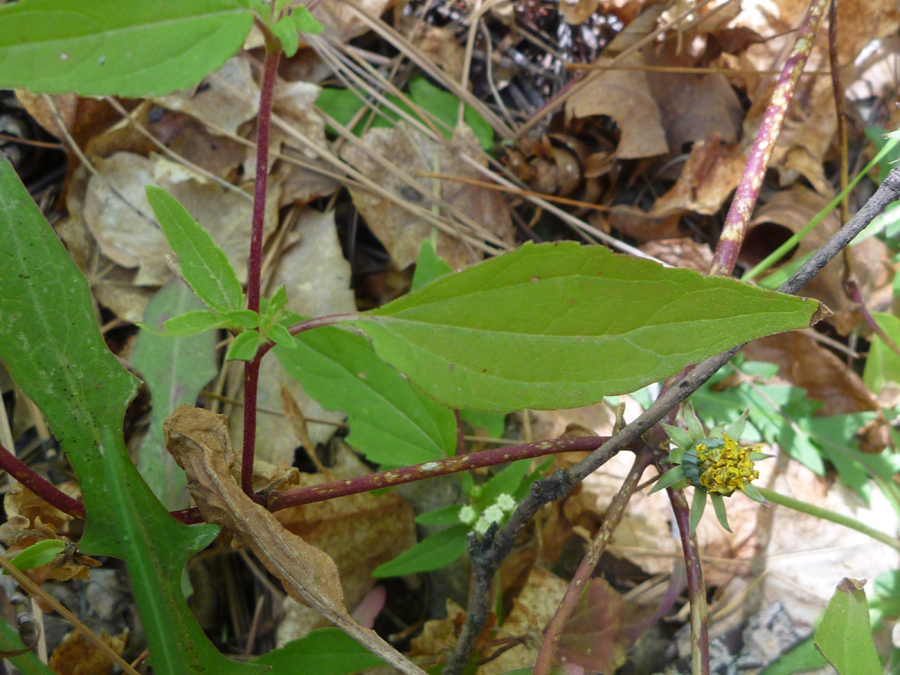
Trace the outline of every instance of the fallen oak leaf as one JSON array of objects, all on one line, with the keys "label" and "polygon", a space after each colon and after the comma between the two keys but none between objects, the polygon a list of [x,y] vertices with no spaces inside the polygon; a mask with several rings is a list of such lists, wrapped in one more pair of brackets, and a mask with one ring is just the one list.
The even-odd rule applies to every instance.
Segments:
[{"label": "fallen oak leaf", "polygon": [[164,423],[167,448],[186,473],[190,492],[207,522],[216,523],[233,532],[238,539],[250,548],[267,569],[280,580],[291,597],[311,607],[373,652],[407,675],[426,675],[423,671],[371,630],[361,626],[352,619],[343,604],[343,594],[336,565],[328,555],[287,530],[270,512],[245,495],[230,473],[228,458],[233,457],[226,416],[183,404]]}]

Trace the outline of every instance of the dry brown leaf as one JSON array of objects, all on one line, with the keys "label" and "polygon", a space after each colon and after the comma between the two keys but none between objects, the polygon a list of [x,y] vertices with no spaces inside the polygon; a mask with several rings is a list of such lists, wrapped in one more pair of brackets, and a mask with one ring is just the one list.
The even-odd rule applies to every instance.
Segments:
[{"label": "dry brown leaf", "polygon": [[[738,141],[744,114],[739,99],[724,75],[720,73],[705,73],[697,74],[662,72],[651,70],[646,73],[648,83],[659,110],[669,147],[673,153],[683,152],[689,144],[713,138],[732,144]],[[650,65],[691,67],[703,64],[685,52],[678,53],[679,45],[674,41],[668,41],[649,59]]]},{"label": "dry brown leaf", "polygon": [[328,555],[285,529],[272,513],[248,497],[230,475],[228,466],[224,459],[230,440],[225,416],[189,406],[181,406],[165,422],[166,446],[187,474],[189,489],[206,520],[229,529],[250,548],[267,569],[280,580],[291,597],[312,607],[352,637],[403,672],[412,675],[425,675],[422,671],[374,632],[354,622],[343,605],[343,595],[337,567]]},{"label": "dry brown leaf", "polygon": [[[660,216],[655,216],[644,212],[640,208],[626,205],[614,205],[606,218],[609,227],[616,229],[624,236],[631,237],[643,242],[661,239],[669,239],[676,238],[682,235],[679,223],[681,218],[687,211],[679,210]],[[603,229],[601,225],[602,214],[594,214],[589,219],[591,223]]]},{"label": "dry brown leaf", "polygon": [[414,28],[419,29],[411,37],[413,44],[433,63],[445,71],[452,80],[461,81],[465,60],[465,52],[456,37],[453,25],[442,28],[422,23],[417,17],[404,17],[401,24],[407,37]]},{"label": "dry brown leaf", "polygon": [[[226,253],[241,280],[246,280],[248,252],[246,243],[250,234],[252,202],[207,180],[189,169],[160,156],[146,158],[128,153],[118,153],[96,163],[97,175],[88,179],[82,212],[73,215],[82,217],[97,241],[103,254],[124,268],[139,268],[134,285],[162,285],[174,276],[166,260],[171,251],[146,199],[145,185],[155,184],[171,193],[211,235]],[[275,182],[268,193],[264,237],[274,229],[280,192],[279,186]],[[70,205],[77,208],[77,200]]]},{"label": "dry brown leaf", "polygon": [[559,4],[559,10],[568,24],[580,24],[586,21],[597,9],[600,0],[562,0]]},{"label": "dry brown leaf", "polygon": [[466,614],[465,610],[452,600],[447,598],[446,603],[447,617],[443,619],[430,620],[425,623],[420,634],[411,640],[411,657],[423,656],[432,657],[442,657],[454,647],[456,643],[465,620]]},{"label": "dry brown leaf", "polygon": [[[361,138],[374,154],[385,158],[412,177],[420,173],[438,173],[479,180],[481,176],[461,158],[462,153],[478,158],[481,150],[473,133],[467,126],[458,127],[451,141],[437,142],[430,139],[417,129],[402,121],[393,128],[369,129]],[[401,270],[415,262],[422,241],[430,236],[433,228],[430,222],[412,216],[388,199],[351,185],[350,190],[354,202],[370,228],[390,253],[392,262]],[[512,226],[508,206],[501,194],[493,190],[450,180],[436,183],[437,179],[419,178],[418,182],[431,195],[436,187],[443,199],[505,241],[512,243]],[[428,207],[431,200],[395,176],[390,174],[367,153],[354,145],[345,145],[341,152],[342,159],[401,199]],[[437,253],[455,269],[460,269],[481,260],[482,255],[459,239],[442,232],[438,236]]]},{"label": "dry brown leaf", "polygon": [[534,568],[521,592],[515,601],[513,609],[499,629],[501,636],[522,638],[524,642],[502,653],[499,657],[480,667],[477,671],[477,675],[499,675],[518,668],[529,668],[534,665],[543,631],[553,616],[568,586],[568,582],[541,568]]},{"label": "dry brown leaf", "polygon": [[[114,664],[107,654],[99,650],[95,644],[89,641],[78,631],[72,631],[66,635],[50,656],[49,667],[58,675],[107,675]],[[99,638],[116,653],[121,655],[124,650],[128,636],[128,630],[117,636],[111,636],[104,629]]]},{"label": "dry brown leaf", "polygon": [[195,91],[179,92],[154,99],[157,104],[171,110],[183,112],[198,119],[208,121],[228,132],[236,134],[240,125],[256,117],[259,109],[259,88],[252,75],[250,63],[245,53],[239,53],[231,58],[218,70],[207,77],[203,85]]},{"label": "dry brown leaf", "polygon": [[[634,159],[665,154],[669,151],[659,109],[653,96],[645,72],[638,70],[622,70],[614,68],[603,72],[584,87],[565,104],[567,117],[581,118],[596,115],[607,115],[617,123],[621,131],[621,139],[616,150],[616,157],[620,159]],[[645,65],[644,58],[639,54],[634,54],[622,61],[620,65],[635,66]],[[610,63],[610,58],[599,59],[598,64]]]},{"label": "dry brown leaf", "polygon": [[676,184],[656,201],[647,217],[661,218],[674,214],[689,212],[704,214],[714,214],[719,210],[737,186],[746,164],[746,156],[740,148],[723,143],[716,137],[694,143],[689,157]]},{"label": "dry brown leaf", "polygon": [[[335,562],[340,573],[346,604],[354,607],[375,583],[371,574],[376,567],[392,559],[416,543],[415,513],[397,492],[389,492],[383,495],[361,494],[280,510],[275,515],[285,528],[326,552]],[[370,473],[368,468],[346,445],[338,444],[336,463],[324,474],[300,474],[300,486],[307,486],[340,479],[346,479]]]},{"label": "dry brown leaf", "polygon": [[832,352],[818,343],[811,337],[797,331],[793,331],[756,340],[746,345],[742,350],[749,360],[770,362],[778,366],[780,375],[791,383],[806,390],[809,398],[822,402],[824,406],[817,411],[818,415],[828,416],[865,411],[874,411],[879,409],[877,401],[860,377]]},{"label": "dry brown leaf", "polygon": [[[369,31],[368,24],[359,18],[357,12],[349,3],[341,2],[323,2],[315,5],[312,9],[312,15],[325,26],[321,37],[342,43],[344,43]],[[394,4],[394,0],[356,0],[352,3],[373,17],[379,17],[390,6]]]},{"label": "dry brown leaf", "polygon": [[652,241],[640,247],[642,251],[674,267],[683,267],[695,270],[705,274],[709,270],[713,257],[713,252],[708,244],[696,242],[688,238],[680,238]]}]

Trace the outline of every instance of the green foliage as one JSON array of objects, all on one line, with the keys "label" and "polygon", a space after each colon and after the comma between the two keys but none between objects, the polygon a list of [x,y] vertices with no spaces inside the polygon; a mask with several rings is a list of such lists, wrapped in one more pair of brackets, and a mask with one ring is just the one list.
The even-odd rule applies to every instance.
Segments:
[{"label": "green foliage", "polygon": [[177,675],[210,672],[229,674],[258,672],[255,667],[229,661],[213,647],[190,613],[180,588],[180,575],[188,556],[206,546],[215,536],[218,528],[211,526],[189,527],[175,522],[143,482],[128,455],[122,435],[123,414],[137,387],[137,381],[110,354],[93,318],[91,299],[87,282],[31,198],[7,160],[0,158],[0,286],[4,291],[0,298],[0,358],[23,392],[39,406],[70,461],[81,486],[87,513],[86,529],[79,546],[87,553],[123,558],[128,568],[156,670]]},{"label": "green foliage", "polygon": [[[138,452],[137,467],[149,487],[169,510],[188,508],[189,503],[184,472],[174,461],[170,453],[166,450],[163,421],[181,405],[194,405],[201,390],[216,374],[214,355],[216,338],[215,332],[208,331],[183,337],[162,336],[149,330],[142,330],[138,335],[132,356],[132,364],[142,376],[150,392],[152,403],[151,424]],[[143,322],[155,328],[160,328],[167,317],[178,316],[203,305],[184,283],[174,282],[159,290],[148,305]]]},{"label": "green foliage", "polygon": [[865,591],[850,579],[845,579],[838,586],[826,610],[822,621],[815,633],[815,645],[841,675],[881,675],[882,667],[873,642]]},{"label": "green foliage", "polygon": [[268,675],[293,675],[297,673],[315,673],[315,675],[346,675],[382,665],[384,661],[337,628],[325,628],[311,632],[305,637],[291,642],[258,658],[255,663],[272,667]]},{"label": "green foliage", "polygon": [[[47,539],[36,543],[17,554],[10,562],[14,566],[20,570],[26,570],[35,568],[52,562],[55,557],[65,549],[66,544],[59,540],[51,539]],[[8,572],[4,569],[3,574],[8,576]]]},{"label": "green foliage", "polygon": [[144,0],[124,3],[117,0],[23,0],[17,3],[7,3],[0,10],[0,88],[25,87],[34,92],[57,93],[76,91],[82,95],[115,95],[131,97],[166,94],[195,85],[206,75],[219,67],[240,48],[253,23],[253,14],[241,0]]},{"label": "green foliage", "polygon": [[817,302],[762,290],[729,279],[706,277],[687,269],[667,269],[651,262],[617,255],[601,247],[583,247],[571,241],[560,244],[529,245],[428,284],[417,291],[370,312],[352,323],[370,336],[379,355],[411,379],[428,394],[449,407],[504,412],[525,408],[552,409],[581,406],[597,402],[607,395],[629,392],[678,372],[683,367],[748,340],[764,335],[808,326]]},{"label": "green foliage", "polygon": [[469,531],[469,526],[462,524],[458,524],[422,540],[390,561],[379,566],[372,573],[375,578],[384,578],[400,576],[421,572],[433,571],[445,567],[461,557],[467,551],[467,535]]},{"label": "green foliage", "polygon": [[296,349],[276,346],[273,351],[290,375],[302,383],[305,390],[325,408],[348,411],[351,433],[346,442],[358,449],[372,461],[392,466],[420,463],[453,455],[456,449],[456,425],[453,413],[426,396],[378,357],[366,339],[336,327],[325,327],[302,333],[295,337]]},{"label": "green foliage", "polygon": [[[411,101],[438,122],[438,127],[445,137],[450,138],[456,125],[460,100],[454,95],[430,84],[422,77],[417,77],[410,82],[407,93]],[[343,126],[349,125],[357,114],[366,104],[359,94],[349,89],[338,89],[324,87],[316,101],[316,106]],[[494,147],[493,131],[488,122],[472,108],[466,105],[463,120],[472,130],[484,150],[490,150]],[[399,115],[385,105],[379,111],[379,116],[372,111],[363,117],[351,131],[359,136],[366,128],[391,127],[400,119]],[[388,94],[386,98],[396,107],[415,118],[422,119],[402,98]]]},{"label": "green foliage", "polygon": [[183,277],[194,292],[210,309],[220,312],[243,309],[244,296],[241,284],[225,253],[207,232],[198,224],[178,201],[164,190],[155,186],[147,185],[146,190],[147,198],[170,245],[178,256]]},{"label": "green foliage", "polygon": [[[875,395],[879,394],[887,383],[900,384],[900,357],[879,335],[874,334],[871,339],[871,344],[865,366],[863,376],[866,385]],[[872,315],[878,325],[895,344],[900,344],[900,320],[892,314],[873,312]]]},{"label": "green foliage", "polygon": [[[55,675],[54,671],[41,661],[35,651],[28,651],[21,655],[6,658],[18,671],[22,675]],[[4,620],[0,620],[0,649],[7,652],[23,649],[25,646],[20,638],[17,630]]]}]

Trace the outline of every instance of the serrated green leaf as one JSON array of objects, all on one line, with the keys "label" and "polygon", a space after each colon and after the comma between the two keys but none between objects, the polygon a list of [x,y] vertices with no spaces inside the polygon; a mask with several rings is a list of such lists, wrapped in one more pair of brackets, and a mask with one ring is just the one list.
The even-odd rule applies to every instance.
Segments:
[{"label": "serrated green leaf", "polygon": [[269,24],[269,28],[281,43],[282,49],[287,57],[291,57],[295,55],[299,47],[299,35],[296,26],[289,16],[285,16],[275,24]]},{"label": "serrated green leaf", "polygon": [[448,565],[462,556],[467,551],[467,534],[470,528],[466,525],[460,524],[426,538],[392,560],[381,565],[372,572],[374,578],[386,578],[436,570]]},{"label": "serrated green leaf", "polygon": [[[150,427],[138,451],[137,467],[152,491],[169,510],[186,509],[190,502],[184,473],[166,449],[163,425],[164,420],[182,404],[194,405],[201,390],[216,374],[215,355],[216,332],[208,331],[186,337],[176,338],[158,335],[148,331],[142,331],[138,334],[132,357],[132,364],[143,377],[151,394],[152,412]],[[175,281],[162,288],[151,300],[145,311],[144,321],[152,327],[160,326],[166,316],[179,315],[204,305],[185,284]]]},{"label": "serrated green leaf", "polygon": [[253,311],[248,309],[239,309],[223,312],[219,315],[223,318],[223,326],[236,329],[243,328],[257,328],[260,324],[260,315]]},{"label": "serrated green leaf", "polygon": [[[11,564],[20,570],[29,570],[50,563],[59,553],[65,549],[66,544],[59,540],[49,539],[38,542],[20,552],[10,560]],[[3,574],[8,576],[8,572],[4,569]]]},{"label": "serrated green leaf", "polygon": [[33,92],[60,93],[75,91],[82,95],[140,97],[166,94],[195,85],[239,50],[252,25],[253,14],[237,0],[144,0],[126,3],[112,0],[23,0],[17,3],[7,3],[0,10],[0,88],[26,88]]},{"label": "serrated green leaf", "polygon": [[426,462],[454,454],[456,446],[456,426],[453,413],[425,396],[387,364],[376,356],[371,346],[364,338],[335,327],[324,327],[295,336],[297,349],[274,348],[274,352],[291,376],[301,382],[305,390],[325,408],[348,411],[351,434],[346,440],[374,462],[396,466]]},{"label": "serrated green leaf", "polygon": [[827,661],[815,647],[812,635],[783,654],[775,661],[764,669],[760,675],[793,675],[801,672],[818,670],[827,665]]},{"label": "serrated green leaf", "polygon": [[[199,309],[186,312],[165,320],[161,325],[163,329],[162,335],[168,338],[176,338],[196,335],[214,329],[223,327],[230,322],[220,314],[211,310]],[[153,331],[153,327],[145,324],[141,327],[149,328],[148,332]]]},{"label": "serrated green leaf", "polygon": [[200,299],[211,309],[221,312],[242,309],[244,299],[241,284],[225,253],[206,230],[202,228],[176,199],[164,190],[149,184],[146,188],[147,198],[156,216],[169,244],[178,256],[181,274]]},{"label": "serrated green leaf", "polygon": [[226,360],[240,360],[249,361],[254,358],[260,345],[260,334],[255,330],[246,330],[235,337],[235,339],[229,348],[226,354]]},{"label": "serrated green leaf", "polygon": [[290,349],[296,349],[296,342],[286,327],[279,324],[274,324],[267,330],[267,336],[278,345]]},{"label": "serrated green leaf", "polygon": [[289,642],[283,646],[258,658],[255,663],[273,667],[268,675],[294,675],[298,673],[313,673],[317,675],[346,675],[382,665],[384,661],[337,628],[325,628],[312,632],[303,638]]},{"label": "serrated green leaf", "polygon": [[71,463],[81,486],[87,514],[86,528],[79,547],[89,554],[123,557],[129,572],[155,670],[166,673],[190,675],[212,672],[234,675],[259,672],[256,667],[229,661],[214,648],[192,616],[180,588],[180,575],[189,556],[212,541],[218,528],[210,526],[189,527],[175,521],[148,489],[129,457],[121,431],[125,410],[139,382],[124,369],[108,350],[95,322],[89,286],[6,159],[0,157],[0,308],[0,358],[23,392],[39,406]]},{"label": "serrated green leaf", "polygon": [[264,325],[268,325],[277,318],[286,305],[287,299],[287,293],[284,285],[280,285],[271,298],[265,299],[260,303],[265,307],[261,307],[263,317],[262,322]]},{"label": "serrated green leaf", "polygon": [[296,30],[301,33],[312,34],[321,34],[325,27],[313,16],[307,8],[301,5],[293,8],[290,18],[294,25]]},{"label": "serrated green leaf", "polygon": [[455,504],[420,514],[415,518],[415,522],[422,525],[456,525],[460,523],[459,515],[460,511],[463,507],[459,504]]},{"label": "serrated green leaf", "polygon": [[[865,383],[873,393],[879,394],[887,383],[900,383],[900,355],[890,348],[880,336],[876,334],[871,337],[871,343],[863,374],[863,379]],[[896,316],[887,313],[873,312],[872,315],[878,325],[895,344],[900,343],[900,321]]]},{"label": "serrated green leaf", "polygon": [[613,254],[605,248],[568,243],[529,245],[438,280],[351,323],[370,335],[379,355],[409,377],[428,394],[450,407],[505,412],[526,408],[553,409],[593,404],[608,395],[629,392],[678,372],[685,366],[759,336],[808,326],[818,302],[761,290],[731,279],[704,276],[687,269],[666,269],[652,262]]},{"label": "serrated green leaf", "polygon": [[815,633],[815,645],[841,675],[882,675],[882,666],[873,642],[865,591],[852,580],[844,579],[838,586],[826,610],[821,623]]}]

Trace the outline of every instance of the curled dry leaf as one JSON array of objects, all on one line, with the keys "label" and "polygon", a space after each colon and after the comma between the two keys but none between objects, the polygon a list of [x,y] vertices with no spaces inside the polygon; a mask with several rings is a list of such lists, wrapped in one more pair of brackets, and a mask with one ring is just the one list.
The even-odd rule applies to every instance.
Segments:
[{"label": "curled dry leaf", "polygon": [[[92,642],[87,639],[80,631],[74,630],[67,634],[53,652],[50,658],[49,665],[53,672],[59,675],[99,675],[108,673],[114,664],[107,653],[103,652]],[[117,654],[121,655],[127,643],[128,634],[127,630],[117,636],[110,636],[104,629],[99,638]]]},{"label": "curled dry leaf", "polygon": [[[393,128],[369,129],[360,139],[369,147],[369,152],[353,145],[345,145],[341,153],[343,160],[377,182],[400,199],[431,209],[431,198],[412,188],[398,177],[387,173],[372,155],[383,157],[414,178],[421,173],[440,173],[469,179],[482,180],[481,176],[460,157],[465,154],[475,158],[481,156],[480,147],[471,130],[465,124],[457,128],[451,141],[433,141],[417,129],[402,121]],[[369,226],[391,255],[392,262],[401,270],[416,262],[421,241],[429,237],[433,227],[430,222],[413,216],[387,198],[364,189],[351,186],[350,191],[354,202]],[[424,177],[417,180],[428,195],[437,193],[447,202],[505,242],[512,243],[512,226],[508,205],[501,194],[491,189],[450,180],[440,181]],[[438,237],[437,253],[456,270],[479,261],[483,255],[457,237],[441,232]]]},{"label": "curled dry leaf", "polygon": [[189,488],[205,519],[229,529],[250,548],[267,569],[280,580],[291,597],[310,606],[372,651],[403,672],[412,675],[425,675],[421,670],[376,634],[353,621],[343,604],[343,596],[336,564],[325,553],[286,530],[270,512],[244,494],[229,472],[229,467],[224,459],[230,440],[225,416],[189,406],[181,406],[165,422],[167,448],[186,472]]}]

